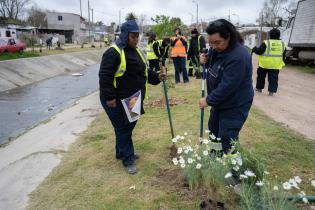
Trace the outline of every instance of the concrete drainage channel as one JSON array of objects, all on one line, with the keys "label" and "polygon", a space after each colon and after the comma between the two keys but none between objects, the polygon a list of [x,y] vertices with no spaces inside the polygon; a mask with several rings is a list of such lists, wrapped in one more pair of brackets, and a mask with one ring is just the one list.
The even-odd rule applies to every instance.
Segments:
[{"label": "concrete drainage channel", "polygon": [[36,82],[59,75],[67,73],[72,72],[80,71],[90,66],[100,63],[101,57],[106,48],[99,50],[92,50],[80,52],[70,53],[55,55],[32,58],[18,59],[16,60],[0,61],[0,92],[6,91],[12,89],[30,84]]}]

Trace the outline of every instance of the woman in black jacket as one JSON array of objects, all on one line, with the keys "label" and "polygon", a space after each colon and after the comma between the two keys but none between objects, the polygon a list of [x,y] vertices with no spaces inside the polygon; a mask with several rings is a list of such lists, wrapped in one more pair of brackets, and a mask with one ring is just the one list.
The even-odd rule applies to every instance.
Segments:
[{"label": "woman in black jacket", "polygon": [[[132,133],[137,121],[133,122],[129,122],[120,99],[122,99],[129,97],[141,89],[142,102],[146,94],[146,82],[156,85],[166,78],[166,75],[154,72],[147,68],[147,64],[141,52],[137,47],[139,32],[139,28],[137,24],[133,19],[122,24],[120,36],[115,45],[111,47],[104,53],[101,64],[99,74],[100,96],[101,103],[107,114],[114,128],[116,137],[116,158],[123,161],[122,162],[128,174],[135,174],[137,171],[134,160],[140,158],[135,154],[132,139]],[[121,75],[117,76],[117,72],[123,70],[125,72]],[[144,114],[143,103],[141,104],[141,113]],[[121,63],[125,62],[126,66],[122,68]]]}]

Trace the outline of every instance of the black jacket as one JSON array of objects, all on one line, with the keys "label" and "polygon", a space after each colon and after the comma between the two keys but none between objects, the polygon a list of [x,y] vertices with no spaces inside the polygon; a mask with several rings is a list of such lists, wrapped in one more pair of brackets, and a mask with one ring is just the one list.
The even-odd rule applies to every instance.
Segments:
[{"label": "black jacket", "polygon": [[[141,89],[143,98],[145,95],[145,86],[146,82],[145,71],[145,65],[136,50],[128,47],[127,46],[124,50],[126,58],[126,71],[122,77],[116,78],[116,84],[117,88],[113,87],[114,75],[119,66],[120,62],[120,56],[118,52],[113,48],[109,48],[103,55],[100,67],[99,74],[100,97],[106,100],[119,99],[127,98],[136,92]],[[148,70],[148,82],[151,84],[156,85],[160,83],[160,81],[156,72]]]},{"label": "black jacket", "polygon": [[205,40],[203,36],[200,37],[199,52],[198,49],[198,36],[194,37],[192,37],[190,41],[188,52],[188,58],[192,58],[195,57],[199,58],[199,54],[201,50],[202,50],[207,47],[206,46]]},{"label": "black jacket", "polygon": [[207,78],[207,87],[208,95],[206,98],[208,104],[213,107],[221,109],[228,109],[238,107],[242,105],[253,101],[254,94],[252,82],[252,62],[251,57],[246,48],[240,43],[237,43],[229,47],[224,51],[220,53],[214,50],[209,50],[209,60],[212,60],[211,65],[209,62],[205,65],[208,67]]}]

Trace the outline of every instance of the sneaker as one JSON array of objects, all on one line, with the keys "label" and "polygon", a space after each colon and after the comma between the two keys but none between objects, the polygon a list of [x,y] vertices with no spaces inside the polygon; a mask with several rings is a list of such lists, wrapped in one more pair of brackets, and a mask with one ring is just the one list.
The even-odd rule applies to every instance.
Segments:
[{"label": "sneaker", "polygon": [[268,92],[270,93],[267,95],[272,96],[275,94],[273,92]]},{"label": "sneaker", "polygon": [[135,164],[130,165],[124,166],[126,171],[128,174],[132,174],[132,175],[137,173],[137,169]]},{"label": "sneaker", "polygon": [[262,93],[262,89],[257,89],[256,87],[256,91],[260,93]]}]

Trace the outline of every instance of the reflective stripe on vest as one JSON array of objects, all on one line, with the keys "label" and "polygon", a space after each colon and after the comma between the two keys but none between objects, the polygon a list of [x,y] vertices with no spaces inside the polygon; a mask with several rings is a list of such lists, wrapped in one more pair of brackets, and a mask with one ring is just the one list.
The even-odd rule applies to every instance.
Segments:
[{"label": "reflective stripe on vest", "polygon": [[[172,48],[171,53],[171,57],[186,57],[187,53],[186,55],[186,49],[181,40],[178,40]],[[173,41],[177,38],[173,37],[172,38]]]},{"label": "reflective stripe on vest", "polygon": [[[118,77],[122,77],[126,71],[126,59],[125,54],[123,49],[120,49],[117,45],[113,45],[110,47],[113,47],[120,55],[120,64],[114,75],[113,87],[117,88],[116,79]],[[138,53],[146,67],[145,70],[146,81],[145,90],[145,97],[147,100],[148,96],[148,69],[146,60],[144,56],[141,51],[137,48],[136,49],[137,53]]]},{"label": "reflective stripe on vest", "polygon": [[200,39],[201,35],[199,35],[198,38],[198,53],[200,53]]},{"label": "reflective stripe on vest", "polygon": [[264,54],[260,55],[258,59],[259,63],[259,67],[267,69],[282,69],[285,65],[285,63],[283,61],[283,53],[285,49],[285,47],[284,43],[280,40],[265,40],[264,42],[266,46],[266,50],[265,50]]},{"label": "reflective stripe on vest", "polygon": [[147,44],[146,49],[147,59],[150,60],[158,59],[158,58],[155,53],[153,49],[153,44],[156,42],[154,41],[149,44]]}]

